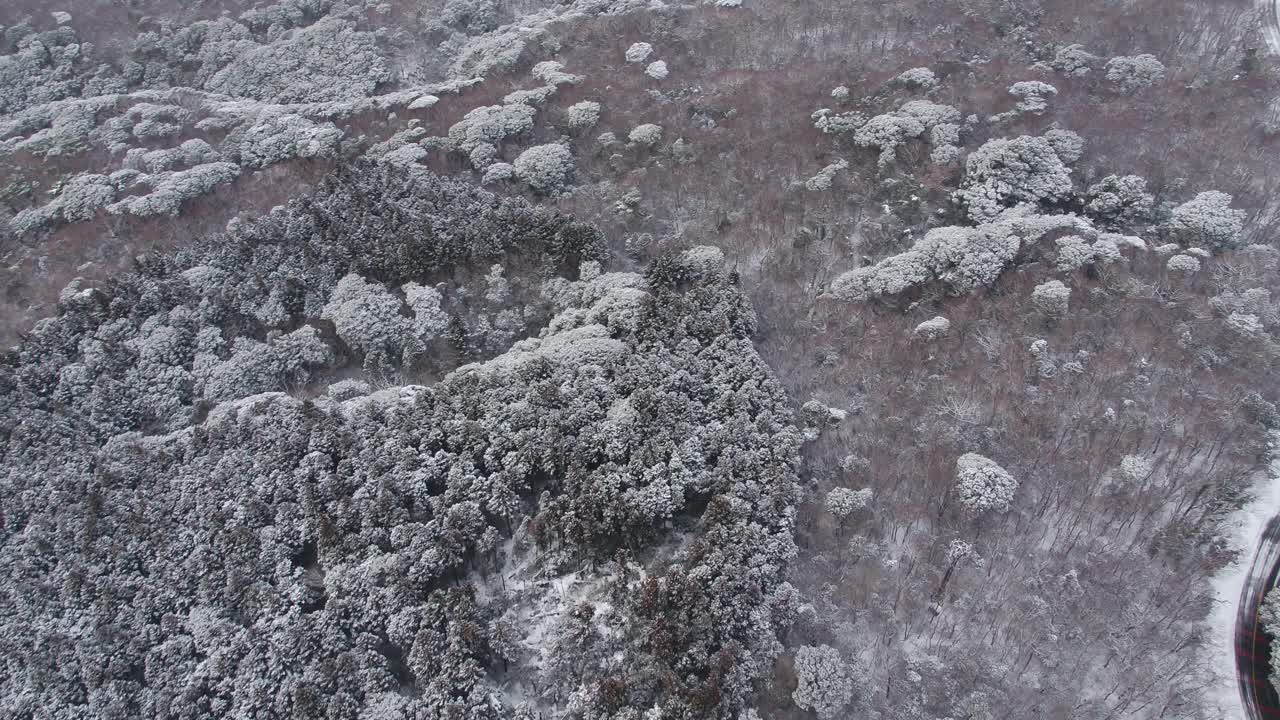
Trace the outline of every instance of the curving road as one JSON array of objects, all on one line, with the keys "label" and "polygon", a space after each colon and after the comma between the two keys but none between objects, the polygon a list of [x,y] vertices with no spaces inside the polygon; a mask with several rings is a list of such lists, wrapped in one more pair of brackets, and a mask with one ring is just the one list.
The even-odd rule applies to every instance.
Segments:
[{"label": "curving road", "polygon": [[1263,533],[1248,576],[1242,589],[1238,609],[1235,644],[1239,687],[1242,704],[1250,720],[1280,720],[1280,698],[1269,680],[1271,641],[1261,627],[1258,617],[1259,607],[1268,590],[1275,586],[1280,570],[1280,515],[1268,521]]},{"label": "curving road", "polygon": [[1257,0],[1265,14],[1262,30],[1265,41],[1272,54],[1280,55],[1280,0]]}]

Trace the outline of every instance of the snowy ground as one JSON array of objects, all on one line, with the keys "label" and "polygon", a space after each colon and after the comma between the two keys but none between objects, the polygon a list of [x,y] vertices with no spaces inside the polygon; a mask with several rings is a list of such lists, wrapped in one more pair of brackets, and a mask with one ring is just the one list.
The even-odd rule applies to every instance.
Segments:
[{"label": "snowy ground", "polygon": [[[1249,577],[1249,573],[1259,540],[1268,521],[1280,511],[1280,458],[1272,460],[1270,477],[1255,488],[1253,501],[1236,513],[1229,522],[1232,529],[1227,536],[1233,547],[1242,550],[1237,561],[1224,569],[1212,579],[1215,595],[1215,604],[1208,619],[1210,634],[1206,648],[1208,667],[1219,675],[1219,679],[1209,689],[1210,701],[1223,720],[1248,720],[1241,702],[1236,672],[1234,639],[1241,589]],[[1280,432],[1273,432],[1271,444],[1273,452],[1280,451]]]}]

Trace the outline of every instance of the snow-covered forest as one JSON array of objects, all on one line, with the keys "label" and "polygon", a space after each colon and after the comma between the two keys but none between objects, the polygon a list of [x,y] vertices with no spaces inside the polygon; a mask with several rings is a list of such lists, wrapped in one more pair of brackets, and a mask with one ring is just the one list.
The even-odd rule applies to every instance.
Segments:
[{"label": "snow-covered forest", "polygon": [[[1280,514],[1259,488],[1274,478],[1280,415],[1280,60],[1273,9],[1248,0],[798,2],[621,0],[320,0],[102,3],[14,1],[0,10],[0,717],[23,718],[204,718],[724,720],[1234,719],[1246,717],[1220,606],[1233,603],[1255,551],[1239,518]],[[1280,637],[1280,589],[1259,604],[1257,638]],[[1280,653],[1265,655],[1280,686]]]}]

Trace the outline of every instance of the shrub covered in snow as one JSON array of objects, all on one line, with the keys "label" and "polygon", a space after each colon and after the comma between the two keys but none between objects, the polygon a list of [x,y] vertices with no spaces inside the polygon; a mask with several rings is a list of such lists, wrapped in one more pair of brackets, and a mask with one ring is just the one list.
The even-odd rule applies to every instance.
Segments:
[{"label": "shrub covered in snow", "polygon": [[874,264],[843,273],[832,282],[830,295],[841,300],[860,301],[881,296],[898,294],[927,282],[936,281],[946,282],[954,293],[965,293],[993,282],[1013,259],[1024,243],[1036,242],[1050,232],[1071,231],[1093,235],[1097,232],[1085,221],[1074,215],[1039,215],[1020,208],[1006,211],[996,221],[975,227],[947,226],[932,229],[908,251],[890,256]]},{"label": "shrub covered in snow", "polygon": [[514,163],[515,175],[536,191],[542,193],[553,194],[563,189],[571,180],[575,169],[573,157],[569,149],[563,145],[555,143],[532,146],[520,154]]},{"label": "shrub covered in snow", "polygon": [[481,183],[486,185],[510,180],[516,176],[514,165],[503,162],[495,162],[486,169],[482,178]]},{"label": "shrub covered in snow", "polygon": [[957,145],[944,144],[933,146],[930,155],[930,161],[936,165],[945,166],[955,163],[959,160],[962,153],[961,149]]},{"label": "shrub covered in snow", "polygon": [[432,94],[424,94],[410,102],[406,109],[411,110],[418,110],[425,109],[435,106],[439,101],[439,97]]},{"label": "shrub covered in snow", "polygon": [[902,88],[917,89],[928,91],[937,87],[939,82],[933,71],[925,67],[915,67],[902,72],[893,79],[892,84]]},{"label": "shrub covered in snow", "polygon": [[661,126],[655,124],[647,123],[633,128],[628,135],[630,142],[646,146],[652,146],[661,141],[663,133]]},{"label": "shrub covered in snow", "polygon": [[873,265],[860,268],[842,274],[833,281],[831,287],[831,295],[842,300],[860,301],[875,297],[896,295],[933,279],[932,271],[921,253],[909,251],[888,257]]},{"label": "shrub covered in snow", "polygon": [[899,293],[923,283],[936,280],[948,283],[954,291],[963,293],[994,282],[1007,263],[1013,259],[1020,245],[1019,239],[1006,228],[995,227],[981,228],[947,226],[931,230],[908,251],[885,259],[874,265],[855,270],[837,277],[832,286],[832,294],[841,299],[856,300]]},{"label": "shrub covered in snow", "polygon": [[133,123],[130,132],[135,138],[144,139],[174,136],[180,133],[184,127],[190,123],[193,115],[187,110],[179,106],[154,103],[138,103],[129,107],[124,116]]},{"label": "shrub covered in snow", "polygon": [[600,118],[602,108],[600,103],[588,100],[576,103],[566,109],[566,119],[571,128],[580,130],[590,128],[596,125]]},{"label": "shrub covered in snow", "polygon": [[841,159],[833,163],[827,165],[818,173],[810,178],[805,183],[806,189],[816,192],[827,190],[831,188],[836,173],[847,168],[849,163],[845,160]]},{"label": "shrub covered in snow", "polygon": [[1050,66],[1056,70],[1070,76],[1077,77],[1083,76],[1089,73],[1092,66],[1101,58],[1090,53],[1080,44],[1071,44],[1058,49],[1052,61],[1050,61]]},{"label": "shrub covered in snow", "polygon": [[378,84],[391,80],[390,67],[378,49],[375,37],[372,33],[357,30],[353,22],[330,17],[303,28],[275,42],[233,55],[230,62],[205,83],[206,89],[234,96],[283,103],[299,103],[342,100],[366,96],[372,93]]},{"label": "shrub covered in snow", "polygon": [[419,342],[425,343],[445,333],[449,324],[449,316],[442,308],[442,295],[436,288],[411,282],[400,286],[405,296],[405,302],[413,313],[412,332]]},{"label": "shrub covered in snow", "polygon": [[825,134],[832,135],[846,135],[854,133],[868,121],[863,113],[854,111],[843,113],[835,113],[829,109],[823,108],[812,113],[811,118],[815,127]]},{"label": "shrub covered in snow", "polygon": [[420,345],[411,320],[401,313],[402,302],[380,283],[367,281],[358,274],[350,273],[340,279],[320,317],[332,322],[339,337],[351,347],[365,357],[366,366],[379,367],[399,363],[405,355],[412,356]]},{"label": "shrub covered in snow", "polygon": [[469,161],[473,168],[479,171],[484,171],[497,160],[498,154],[497,148],[493,145],[489,143],[478,143],[471,151],[468,156]]},{"label": "shrub covered in snow", "polygon": [[932,273],[937,279],[947,283],[957,292],[967,293],[981,286],[993,284],[1007,263],[1012,260],[1020,245],[1017,235],[1002,227],[970,228],[950,226],[930,230],[911,250],[920,253]]},{"label": "shrub covered in snow", "polygon": [[1197,272],[1201,269],[1201,261],[1193,256],[1185,254],[1177,254],[1170,257],[1166,263],[1167,269],[1173,272],[1191,274]]},{"label": "shrub covered in snow", "polygon": [[259,168],[298,157],[311,159],[335,158],[344,132],[330,122],[317,123],[297,114],[266,112],[251,122],[246,123],[229,135],[223,145],[237,154],[242,165],[253,168]]},{"label": "shrub covered in snow", "polygon": [[794,664],[798,684],[791,697],[800,709],[814,712],[821,720],[833,720],[853,698],[855,688],[849,668],[836,649],[826,645],[814,646],[804,646],[795,651]]},{"label": "shrub covered in snow", "polygon": [[943,146],[958,146],[961,141],[960,134],[961,126],[952,122],[936,124],[930,131],[929,143],[937,148]]},{"label": "shrub covered in snow", "polygon": [[1166,71],[1165,66],[1152,54],[1142,54],[1134,56],[1121,56],[1113,58],[1105,64],[1106,79],[1117,85],[1122,92],[1131,93],[1147,88],[1159,82],[1164,78]]},{"label": "shrub covered in snow", "polygon": [[1057,95],[1058,91],[1053,85],[1039,81],[1022,81],[1013,84],[1008,88],[1008,92],[1019,99],[1014,110],[1018,113],[1042,114],[1048,108],[1047,99]]},{"label": "shrub covered in snow", "polygon": [[956,464],[956,481],[955,490],[958,501],[966,511],[975,515],[990,511],[1006,512],[1009,508],[1019,484],[1008,471],[990,459],[975,453],[966,453],[958,458]]},{"label": "shrub covered in snow", "polygon": [[131,214],[144,217],[159,215],[177,216],[184,201],[206,194],[217,186],[230,182],[240,174],[240,168],[233,163],[216,162],[203,164],[186,170],[159,173],[142,177],[140,181],[152,187],[150,192],[144,195],[127,197],[107,207],[108,212],[115,214]]},{"label": "shrub covered in snow", "polygon": [[471,110],[448,130],[448,140],[456,149],[469,154],[478,144],[487,143],[495,146],[508,138],[525,133],[532,129],[536,109],[527,105],[518,103],[516,104],[481,106]]},{"label": "shrub covered in snow", "polygon": [[64,26],[52,31],[36,33],[28,25],[16,23],[0,35],[0,45],[5,48],[0,57],[0,114],[12,113],[44,103],[78,95],[88,80],[87,75],[92,66],[83,44],[72,29]]},{"label": "shrub covered in snow", "polygon": [[1096,263],[1103,265],[1119,261],[1123,258],[1119,246],[1115,240],[1108,237],[1101,237],[1092,244],[1091,249]]},{"label": "shrub covered in snow", "polygon": [[872,490],[864,488],[856,491],[841,487],[837,487],[828,492],[825,503],[827,510],[839,520],[843,520],[849,515],[858,510],[866,508],[869,504],[873,495]]},{"label": "shrub covered in snow", "polygon": [[950,332],[951,322],[946,318],[942,316],[937,316],[918,324],[914,330],[913,336],[927,340],[935,340],[946,336]]},{"label": "shrub covered in snow", "polygon": [[1022,202],[1033,203],[1053,202],[1064,198],[1071,192],[1072,186],[1069,171],[1050,142],[1042,137],[1021,136],[1013,139],[997,139],[989,141],[969,155],[966,161],[965,177],[960,190],[956,190],[956,197],[967,207],[970,217],[977,222],[990,222],[1004,209]]},{"label": "shrub covered in snow", "polygon": [[555,85],[546,85],[535,88],[514,91],[504,96],[503,103],[508,105],[513,104],[523,104],[535,107],[541,107],[558,91]]},{"label": "shrub covered in snow", "polygon": [[1068,130],[1053,128],[1043,133],[1042,137],[1054,150],[1063,163],[1071,164],[1077,161],[1083,156],[1084,140],[1078,133]]},{"label": "shrub covered in snow", "polygon": [[1251,313],[1233,312],[1225,320],[1226,327],[1240,335],[1253,338],[1261,338],[1266,336],[1265,326],[1257,315]]},{"label": "shrub covered in snow", "polygon": [[1094,261],[1094,251],[1091,245],[1081,237],[1072,235],[1055,239],[1056,249],[1055,267],[1060,272],[1072,272]]},{"label": "shrub covered in snow", "polygon": [[625,60],[629,63],[639,63],[643,62],[650,56],[653,51],[652,45],[645,42],[635,42],[625,52]]},{"label": "shrub covered in snow", "polygon": [[583,76],[564,72],[564,66],[562,62],[548,60],[537,63],[531,69],[530,74],[536,78],[551,86],[557,86],[565,84],[577,84],[583,80]]},{"label": "shrub covered in snow", "polygon": [[1198,194],[1192,199],[1174,208],[1166,229],[1183,245],[1204,245],[1217,252],[1232,248],[1239,244],[1246,214],[1243,210],[1231,208],[1232,195],[1217,191],[1206,191]]},{"label": "shrub covered in snow", "polygon": [[1067,314],[1071,289],[1059,280],[1050,280],[1036,286],[1033,290],[1031,300],[1038,310],[1049,317],[1058,317]]},{"label": "shrub covered in snow", "polygon": [[1086,194],[1085,210],[1090,216],[1111,227],[1126,228],[1149,221],[1154,207],[1154,198],[1147,190],[1147,184],[1144,178],[1134,175],[1123,176],[1109,175],[1089,187]]},{"label": "shrub covered in snow", "polygon": [[18,236],[65,223],[90,220],[101,208],[105,207],[115,199],[118,188],[111,178],[97,174],[82,174],[73,177],[63,183],[57,196],[50,202],[43,206],[18,212],[9,222],[11,228]]},{"label": "shrub covered in snow", "polygon": [[882,170],[894,161],[897,148],[911,138],[916,138],[942,124],[954,124],[960,117],[959,111],[950,106],[936,103],[926,100],[911,100],[896,111],[876,116],[859,127],[854,134],[855,144],[866,147],[877,147],[882,149],[877,164]]}]

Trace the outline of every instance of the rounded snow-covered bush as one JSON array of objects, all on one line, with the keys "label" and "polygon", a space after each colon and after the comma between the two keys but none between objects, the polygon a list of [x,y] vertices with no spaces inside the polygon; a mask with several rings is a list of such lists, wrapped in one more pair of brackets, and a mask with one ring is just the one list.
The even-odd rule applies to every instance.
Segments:
[{"label": "rounded snow-covered bush", "polygon": [[638,126],[631,130],[627,138],[632,142],[640,145],[651,146],[661,141],[663,131],[661,126],[650,123],[646,123]]},{"label": "rounded snow-covered bush", "polygon": [[1093,64],[1097,62],[1099,58],[1085,50],[1083,46],[1078,43],[1059,48],[1050,64],[1052,68],[1070,76],[1079,77],[1089,73]]},{"label": "rounded snow-covered bush", "polygon": [[563,145],[552,143],[532,147],[521,153],[514,163],[514,169],[516,176],[538,192],[550,194],[559,191],[571,180],[574,170],[574,161],[570,150]]},{"label": "rounded snow-covered bush", "polygon": [[497,148],[492,144],[483,142],[476,145],[471,151],[469,155],[469,160],[473,168],[480,171],[484,171],[497,160],[498,156]]},{"label": "rounded snow-covered bush", "polygon": [[1033,291],[1031,297],[1033,303],[1039,311],[1048,316],[1055,317],[1065,315],[1069,308],[1070,288],[1060,281],[1056,280],[1051,280],[1036,286]]},{"label": "rounded snow-covered bush", "polygon": [[1023,202],[1033,203],[1052,202],[1063,198],[1071,192],[1072,186],[1069,171],[1051,142],[1046,138],[1027,136],[1022,136],[1012,139],[997,139],[989,141],[970,154],[966,160],[965,176],[961,189],[956,191],[956,197],[967,206],[970,217],[979,223],[992,221],[1005,209]]},{"label": "rounded snow-covered bush", "polygon": [[866,115],[856,111],[834,114],[828,107],[812,112],[811,117],[815,127],[825,134],[832,135],[845,135],[855,132],[867,122]]},{"label": "rounded snow-covered bush", "polygon": [[950,146],[957,146],[961,143],[960,132],[960,125],[952,122],[946,122],[938,124],[931,128],[929,135],[929,143],[935,147]]},{"label": "rounded snow-covered bush", "polygon": [[964,293],[994,283],[1007,264],[1012,261],[1020,246],[1019,238],[999,228],[972,228],[956,226],[945,226],[929,230],[911,249],[921,255],[936,278],[951,285],[954,291]]},{"label": "rounded snow-covered bush", "polygon": [[1059,272],[1072,272],[1079,269],[1094,260],[1093,248],[1081,237],[1072,235],[1056,239],[1055,243],[1057,248],[1055,266]]},{"label": "rounded snow-covered bush", "polygon": [[930,280],[933,275],[924,255],[913,250],[887,257],[874,265],[858,268],[842,274],[833,280],[831,287],[831,295],[839,300],[862,301],[876,297],[895,295]]},{"label": "rounded snow-covered bush", "polygon": [[1201,269],[1201,261],[1193,256],[1184,254],[1179,254],[1171,256],[1165,265],[1169,271],[1189,274],[1197,272]]},{"label": "rounded snow-covered bush", "polygon": [[602,107],[600,103],[588,100],[576,103],[566,109],[566,118],[569,126],[574,129],[587,129],[593,127],[599,121]]},{"label": "rounded snow-covered bush", "polygon": [[1048,107],[1047,98],[1058,94],[1057,89],[1052,85],[1039,81],[1022,81],[1013,84],[1008,88],[1008,92],[1019,99],[1015,107],[1016,111],[1020,113],[1042,114]]},{"label": "rounded snow-covered bush", "polygon": [[794,666],[798,684],[791,696],[800,709],[813,711],[824,720],[834,718],[853,699],[854,687],[849,668],[836,649],[826,645],[814,646],[804,646],[798,649],[794,658]]},{"label": "rounded snow-covered bush", "polygon": [[917,325],[913,333],[915,337],[930,340],[934,340],[944,337],[949,333],[951,326],[951,322],[946,318],[942,316],[936,316]]},{"label": "rounded snow-covered bush", "polygon": [[557,87],[553,85],[547,85],[536,88],[514,91],[504,96],[503,103],[507,105],[516,104],[524,104],[533,107],[542,107],[557,91]]},{"label": "rounded snow-covered bush", "polygon": [[900,87],[927,90],[931,90],[937,87],[939,83],[935,74],[931,69],[924,67],[917,67],[901,72],[891,83]]},{"label": "rounded snow-covered bush", "polygon": [[507,138],[527,132],[532,129],[536,112],[534,108],[521,102],[507,105],[480,106],[469,111],[461,120],[450,127],[448,131],[448,141],[460,151],[469,153],[480,143],[498,144]]},{"label": "rounded snow-covered bush", "polygon": [[535,64],[530,72],[532,76],[554,87],[564,84],[576,84],[584,80],[583,76],[564,72],[564,64],[558,61],[547,60]]},{"label": "rounded snow-covered bush", "polygon": [[906,101],[896,112],[899,115],[911,118],[921,123],[927,131],[938,125],[946,123],[956,123],[961,120],[961,112],[952,106],[923,99]]},{"label": "rounded snow-covered bush", "polygon": [[341,278],[323,309],[321,318],[332,322],[339,337],[352,348],[364,354],[371,365],[380,365],[401,359],[402,352],[417,348],[417,341],[411,320],[401,314],[402,301],[380,283],[367,281],[358,274],[352,273]]},{"label": "rounded snow-covered bush", "polygon": [[967,453],[957,458],[955,490],[958,502],[970,513],[977,514],[989,511],[1004,512],[1008,510],[1019,484],[1009,472],[990,459],[975,453]]},{"label": "rounded snow-covered bush", "polygon": [[867,488],[856,491],[841,487],[837,487],[828,492],[825,503],[828,511],[839,520],[843,520],[849,515],[858,510],[866,508],[869,504],[873,495],[873,491]]},{"label": "rounded snow-covered bush", "polygon": [[1107,264],[1121,260],[1122,256],[1119,246],[1114,240],[1107,238],[1100,238],[1093,243],[1091,247],[1094,257],[1095,262],[1102,264]]},{"label": "rounded snow-covered bush", "polygon": [[216,186],[230,182],[240,174],[241,168],[233,163],[216,162],[199,165],[186,170],[159,173],[142,176],[138,181],[151,186],[151,192],[141,196],[130,196],[108,206],[107,211],[114,215],[129,214],[143,217],[159,215],[177,216],[183,202],[212,191]]},{"label": "rounded snow-covered bush", "polygon": [[1257,315],[1249,313],[1233,312],[1227,318],[1225,323],[1228,328],[1243,336],[1260,338],[1266,335],[1265,327]]},{"label": "rounded snow-covered bush", "polygon": [[259,118],[238,128],[229,135],[223,147],[235,151],[242,165],[252,168],[264,168],[272,164],[295,158],[332,158],[338,153],[338,144],[344,134],[332,123],[317,124],[300,115],[289,113],[262,113]]},{"label": "rounded snow-covered bush", "polygon": [[1144,178],[1134,175],[1123,176],[1109,175],[1088,188],[1086,195],[1087,201],[1084,209],[1089,215],[1106,224],[1115,227],[1123,227],[1135,225],[1149,220],[1154,208],[1154,197],[1147,192],[1147,184]]},{"label": "rounded snow-covered bush", "polygon": [[491,184],[511,180],[515,175],[515,169],[513,165],[503,162],[495,162],[486,169],[481,181],[482,184]]},{"label": "rounded snow-covered bush", "polygon": [[1106,78],[1117,85],[1123,92],[1133,93],[1151,86],[1161,81],[1165,75],[1165,66],[1152,54],[1141,54],[1134,56],[1119,56],[1108,61],[1105,67]]},{"label": "rounded snow-covered bush", "polygon": [[1127,455],[1122,458],[1119,470],[1119,477],[1128,484],[1140,482],[1146,479],[1152,472],[1154,468],[1154,461],[1141,456]]},{"label": "rounded snow-covered bush", "polygon": [[649,64],[646,68],[645,73],[648,77],[656,80],[660,80],[664,79],[668,76],[669,72],[665,61],[660,60]]},{"label": "rounded snow-covered bush", "polygon": [[1231,208],[1232,195],[1217,191],[1206,191],[1198,194],[1191,200],[1174,208],[1167,227],[1183,245],[1205,245],[1217,252],[1235,247],[1239,242],[1246,215],[1245,211]]},{"label": "rounded snow-covered bush", "polygon": [[640,63],[645,61],[653,51],[652,45],[645,42],[636,42],[629,47],[625,53],[625,58],[628,63]]},{"label": "rounded snow-covered bush", "polygon": [[839,103],[846,102],[849,98],[851,93],[847,86],[842,85],[832,89],[830,96]]},{"label": "rounded snow-covered bush", "polygon": [[1074,163],[1083,156],[1084,140],[1079,134],[1073,131],[1054,128],[1047,131],[1043,134],[1043,138],[1047,141],[1062,161],[1066,164]]},{"label": "rounded snow-covered bush", "polygon": [[856,130],[854,138],[856,144],[865,147],[877,147],[882,151],[878,159],[878,166],[882,169],[890,165],[896,157],[896,148],[911,138],[916,138],[923,134],[927,128],[921,120],[911,115],[895,112],[875,116]]},{"label": "rounded snow-covered bush", "polygon": [[380,51],[375,33],[358,30],[355,22],[328,16],[304,28],[299,28],[286,37],[265,45],[248,43],[230,48],[228,62],[203,83],[204,89],[239,97],[247,97],[279,103],[301,103],[346,100],[371,95],[378,84],[391,80],[390,66]]},{"label": "rounded snow-covered bush", "polygon": [[841,159],[824,167],[821,171],[814,176],[808,179],[805,184],[806,189],[817,192],[827,190],[831,188],[836,173],[847,168],[849,163],[845,160]]},{"label": "rounded snow-covered bush", "polygon": [[416,110],[425,109],[435,106],[439,101],[439,97],[432,94],[425,94],[412,101],[407,107],[408,110]]},{"label": "rounded snow-covered bush", "polygon": [[961,149],[955,145],[944,144],[935,146],[931,151],[930,156],[930,161],[935,164],[941,166],[951,165],[959,160],[961,155]]}]

